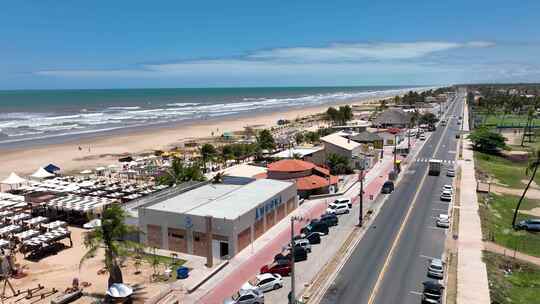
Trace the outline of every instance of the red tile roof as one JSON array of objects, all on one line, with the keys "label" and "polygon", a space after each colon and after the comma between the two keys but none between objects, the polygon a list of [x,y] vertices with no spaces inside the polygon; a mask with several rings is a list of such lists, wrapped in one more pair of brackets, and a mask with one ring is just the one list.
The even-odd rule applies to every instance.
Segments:
[{"label": "red tile roof", "polygon": [[313,163],[307,162],[302,160],[290,159],[284,159],[286,160],[282,160],[269,164],[268,167],[268,171],[287,172],[294,172],[305,171],[310,170],[316,167]]},{"label": "red tile roof", "polygon": [[[298,178],[297,177],[296,182],[298,190],[311,190],[321,188],[328,186],[329,182],[328,179],[326,179],[317,175],[311,175],[306,177]],[[338,182],[338,178],[336,176],[332,176],[330,180],[330,184],[335,184]]]}]

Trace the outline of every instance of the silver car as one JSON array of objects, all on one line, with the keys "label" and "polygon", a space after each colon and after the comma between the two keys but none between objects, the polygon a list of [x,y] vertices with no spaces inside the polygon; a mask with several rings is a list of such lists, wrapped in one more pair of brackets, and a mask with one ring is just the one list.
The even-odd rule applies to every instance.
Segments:
[{"label": "silver car", "polygon": [[227,300],[224,301],[224,304],[263,304],[264,302],[264,294],[257,288],[255,289],[242,289],[237,292],[233,295],[231,299]]},{"label": "silver car", "polygon": [[439,279],[443,279],[444,275],[444,262],[440,259],[432,259],[429,264],[428,267],[427,273],[428,277]]}]

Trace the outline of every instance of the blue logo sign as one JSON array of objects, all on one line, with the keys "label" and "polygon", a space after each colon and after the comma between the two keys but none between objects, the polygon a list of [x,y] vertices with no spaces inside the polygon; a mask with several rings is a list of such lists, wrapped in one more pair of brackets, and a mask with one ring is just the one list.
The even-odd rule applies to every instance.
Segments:
[{"label": "blue logo sign", "polygon": [[191,229],[193,227],[192,218],[188,216],[186,218],[185,216],[185,221],[184,225],[186,229]]},{"label": "blue logo sign", "polygon": [[265,214],[270,212],[272,211],[282,204],[282,200],[280,195],[279,197],[274,198],[260,206],[256,209],[256,220],[260,220]]}]

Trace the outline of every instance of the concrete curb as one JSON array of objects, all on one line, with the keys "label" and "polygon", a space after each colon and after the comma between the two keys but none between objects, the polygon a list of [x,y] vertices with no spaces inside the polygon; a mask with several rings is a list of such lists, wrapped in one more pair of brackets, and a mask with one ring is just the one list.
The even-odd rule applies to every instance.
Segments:
[{"label": "concrete curb", "polygon": [[229,264],[229,261],[227,260],[223,262],[217,267],[208,275],[202,279],[192,287],[188,289],[187,290],[188,294],[192,293],[205,283],[220,271],[226,266]]}]

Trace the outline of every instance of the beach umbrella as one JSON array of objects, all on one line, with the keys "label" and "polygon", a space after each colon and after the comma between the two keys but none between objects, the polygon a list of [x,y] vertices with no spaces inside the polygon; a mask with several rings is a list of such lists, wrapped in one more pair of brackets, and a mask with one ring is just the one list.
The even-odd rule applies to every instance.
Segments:
[{"label": "beach umbrella", "polygon": [[98,167],[94,169],[97,171],[104,171],[105,169],[105,167]]},{"label": "beach umbrella", "polygon": [[12,172],[8,177],[1,182],[3,184],[14,185],[24,183],[26,182],[26,179],[19,177],[16,173]]},{"label": "beach umbrella", "polygon": [[41,179],[48,178],[56,176],[55,175],[47,171],[42,167],[40,167],[30,176],[37,179]]},{"label": "beach umbrella", "polygon": [[81,170],[80,174],[90,174],[93,172],[91,170],[87,169],[82,171]]}]

